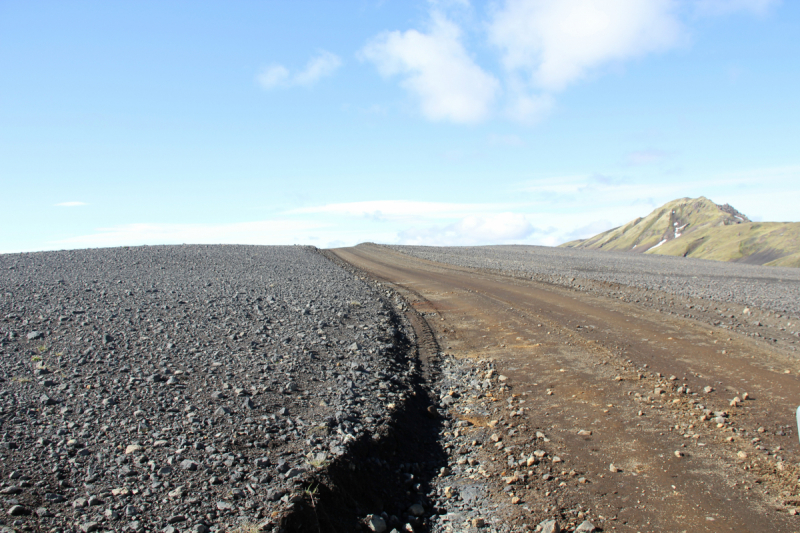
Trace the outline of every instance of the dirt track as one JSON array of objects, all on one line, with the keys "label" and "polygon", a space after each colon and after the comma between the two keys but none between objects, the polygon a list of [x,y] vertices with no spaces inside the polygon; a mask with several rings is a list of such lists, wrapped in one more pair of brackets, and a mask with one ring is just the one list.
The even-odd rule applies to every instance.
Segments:
[{"label": "dirt track", "polygon": [[[800,403],[800,362],[780,346],[768,346],[736,333],[709,329],[708,325],[620,301],[560,287],[416,259],[378,246],[365,245],[333,251],[341,258],[379,280],[394,285],[420,313],[425,313],[443,351],[464,358],[494,358],[500,373],[508,377],[513,392],[526,400],[522,426],[515,439],[533,439],[537,430],[546,432],[565,469],[580,473],[588,483],[564,483],[554,490],[532,475],[522,499],[538,505],[580,505],[602,520],[603,530],[644,531],[800,531],[798,484],[800,454],[793,412]],[[729,402],[746,394],[750,397],[734,407]]]}]

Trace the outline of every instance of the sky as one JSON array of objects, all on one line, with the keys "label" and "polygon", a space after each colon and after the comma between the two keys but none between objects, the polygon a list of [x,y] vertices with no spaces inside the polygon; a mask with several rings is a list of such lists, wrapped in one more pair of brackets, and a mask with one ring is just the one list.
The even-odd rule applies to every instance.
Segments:
[{"label": "sky", "polygon": [[676,198],[705,196],[720,204],[729,203],[756,221],[800,221],[800,2],[773,0],[472,0],[235,1],[0,1],[0,253],[97,247],[192,243],[307,244],[325,248],[368,242],[434,245],[530,244],[556,245],[616,227]]}]

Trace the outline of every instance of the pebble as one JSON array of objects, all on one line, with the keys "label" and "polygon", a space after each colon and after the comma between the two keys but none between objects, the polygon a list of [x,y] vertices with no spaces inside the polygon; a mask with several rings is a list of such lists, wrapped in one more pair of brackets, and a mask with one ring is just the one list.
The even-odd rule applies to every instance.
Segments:
[{"label": "pebble", "polygon": [[540,532],[543,533],[561,533],[561,529],[557,521],[553,519],[543,521],[539,524]]},{"label": "pebble", "polygon": [[378,533],[384,533],[387,529],[387,525],[385,520],[381,516],[375,515],[368,515],[366,519],[366,524],[369,530]]},{"label": "pebble", "polygon": [[19,516],[28,514],[28,510],[24,507],[21,505],[13,505],[8,509],[7,514],[11,516]]}]

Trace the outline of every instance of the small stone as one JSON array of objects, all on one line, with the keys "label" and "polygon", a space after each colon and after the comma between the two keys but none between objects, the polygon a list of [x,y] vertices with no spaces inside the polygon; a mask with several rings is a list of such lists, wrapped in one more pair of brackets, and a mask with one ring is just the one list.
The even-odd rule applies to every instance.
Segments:
[{"label": "small stone", "polygon": [[522,500],[518,497],[514,496],[511,500],[511,503],[515,505],[519,504]]},{"label": "small stone", "polygon": [[42,333],[38,331],[30,331],[26,336],[27,340],[35,340],[43,337]]},{"label": "small stone", "polygon": [[248,409],[253,409],[255,408],[255,404],[253,402],[251,398],[247,397],[244,401],[243,404],[243,408]]},{"label": "small stone", "polygon": [[38,517],[43,518],[53,517],[55,515],[46,508],[44,507],[38,507],[35,512]]},{"label": "small stone", "polygon": [[13,505],[7,510],[8,515],[13,516],[20,516],[28,514],[28,510],[24,507],[21,505]]},{"label": "small stone", "polygon": [[412,515],[416,517],[421,517],[425,512],[424,507],[420,504],[416,503],[416,504],[411,505],[408,510],[408,512]]},{"label": "small stone", "polygon": [[552,520],[545,520],[539,524],[541,533],[561,533],[561,528],[556,520],[550,519]]},{"label": "small stone", "polygon": [[40,403],[43,405],[47,406],[56,405],[58,402],[50,397],[46,394],[42,394],[39,399]]},{"label": "small stone", "polygon": [[230,503],[222,501],[218,501],[216,504],[216,508],[221,511],[228,510],[232,510],[234,506]]},{"label": "small stone", "polygon": [[750,398],[748,393],[746,392],[742,394],[742,401],[745,401],[749,399]]},{"label": "small stone", "polygon": [[185,521],[186,519],[184,515],[173,515],[168,518],[167,521],[168,524],[173,524]]},{"label": "small stone", "polygon": [[368,515],[366,518],[366,524],[370,531],[377,533],[383,533],[386,531],[387,527],[385,520],[381,516],[375,515]]},{"label": "small stone", "polygon": [[748,457],[747,453],[743,451],[739,451],[737,454],[737,458],[741,460],[746,460]]},{"label": "small stone", "polygon": [[192,471],[196,471],[198,467],[199,466],[197,462],[188,459],[184,459],[180,464],[180,468],[183,470]]},{"label": "small stone", "polygon": [[481,528],[485,526],[485,520],[482,518],[473,518],[471,521],[472,526],[476,528]]},{"label": "small stone", "polygon": [[215,416],[223,416],[228,415],[232,412],[229,408],[222,406],[218,408],[217,408],[215,412],[214,413]]},{"label": "small stone", "polygon": [[712,386],[705,386],[703,390],[706,394],[710,393],[715,390],[714,389]]},{"label": "small stone", "polygon": [[594,533],[596,530],[595,526],[590,522],[586,520],[579,525],[574,531],[574,533]]},{"label": "small stone", "polygon": [[286,479],[290,479],[298,476],[303,473],[303,470],[302,470],[298,468],[290,468],[284,475],[285,480]]},{"label": "small stone", "polygon": [[582,430],[578,431],[578,433],[579,436],[590,436],[592,435],[592,431],[590,430]]},{"label": "small stone", "polygon": [[143,447],[137,444],[131,444],[127,446],[125,450],[125,454],[131,454],[139,452],[143,450]]},{"label": "small stone", "polygon": [[620,469],[612,463],[609,467],[609,471],[615,473],[620,472]]},{"label": "small stone", "polygon": [[81,533],[90,533],[98,530],[99,528],[99,524],[95,522],[86,522],[80,525],[80,529]]},{"label": "small stone", "polygon": [[196,524],[192,529],[192,533],[207,533],[209,532],[209,528],[204,524]]},{"label": "small stone", "polygon": [[674,453],[675,456],[679,458],[683,457],[684,455],[684,453],[679,450],[676,450]]}]

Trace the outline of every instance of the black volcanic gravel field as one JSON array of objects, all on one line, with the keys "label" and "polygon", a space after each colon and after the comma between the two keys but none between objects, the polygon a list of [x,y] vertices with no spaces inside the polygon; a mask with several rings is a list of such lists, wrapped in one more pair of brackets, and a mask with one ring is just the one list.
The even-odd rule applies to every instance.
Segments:
[{"label": "black volcanic gravel field", "polygon": [[573,286],[576,279],[586,279],[669,293],[684,297],[698,298],[758,307],[800,317],[800,268],[771,267],[679,257],[590,250],[518,245],[499,245],[495,246],[464,247],[390,246],[394,250],[423,259],[465,267],[497,270],[562,285]]},{"label": "black volcanic gravel field", "polygon": [[3,509],[0,524],[31,531],[227,531],[254,526],[269,530],[302,501],[302,481],[343,455],[353,442],[362,442],[404,398],[417,363],[407,359],[406,325],[396,319],[379,292],[308,247],[204,246],[163,246],[0,255],[0,499]]}]

